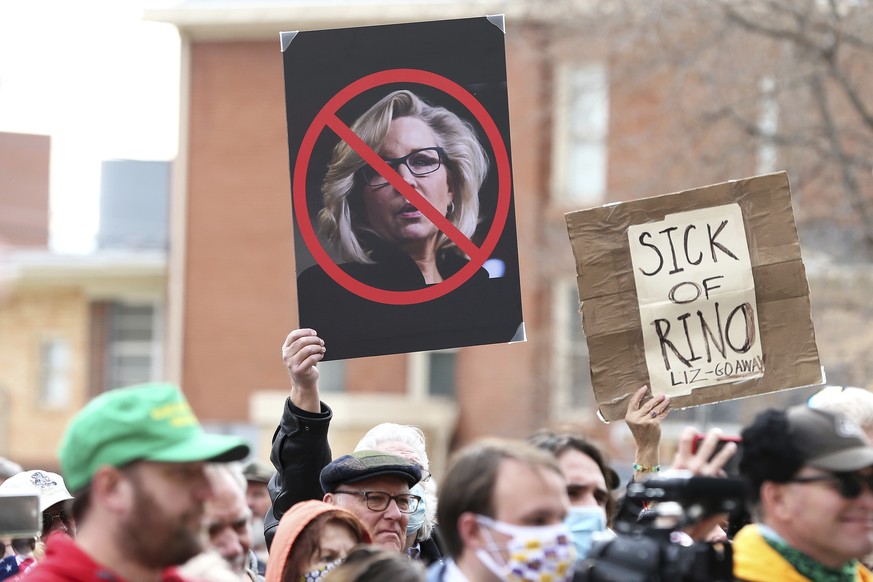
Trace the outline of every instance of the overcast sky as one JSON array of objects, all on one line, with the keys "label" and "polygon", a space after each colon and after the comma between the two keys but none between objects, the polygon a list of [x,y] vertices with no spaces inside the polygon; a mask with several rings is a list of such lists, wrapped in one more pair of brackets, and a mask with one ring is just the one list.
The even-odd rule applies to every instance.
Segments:
[{"label": "overcast sky", "polygon": [[176,156],[178,129],[179,40],[174,26],[141,21],[143,0],[0,0],[0,131],[51,135],[51,242],[53,249],[64,252],[86,252],[92,249],[97,228],[100,162],[107,159],[170,160]]}]

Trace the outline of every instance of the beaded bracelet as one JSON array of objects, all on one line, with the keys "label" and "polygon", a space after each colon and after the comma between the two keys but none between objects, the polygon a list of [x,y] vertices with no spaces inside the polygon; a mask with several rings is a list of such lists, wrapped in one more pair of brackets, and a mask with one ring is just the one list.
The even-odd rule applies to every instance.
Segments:
[{"label": "beaded bracelet", "polygon": [[658,464],[651,466],[646,466],[635,463],[631,466],[635,472],[660,472],[660,465]]}]

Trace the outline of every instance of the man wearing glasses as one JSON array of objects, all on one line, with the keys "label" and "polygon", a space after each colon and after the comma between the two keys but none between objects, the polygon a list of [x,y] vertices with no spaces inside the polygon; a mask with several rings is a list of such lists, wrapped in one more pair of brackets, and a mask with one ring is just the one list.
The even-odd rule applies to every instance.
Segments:
[{"label": "man wearing glasses", "polygon": [[823,410],[797,406],[784,411],[770,409],[760,413],[742,434],[744,448],[739,471],[748,482],[750,498],[757,522],[742,529],[736,536],[733,544],[735,577],[744,581],[873,580],[873,575],[858,560],[873,551],[873,448],[859,427],[845,418]]},{"label": "man wearing glasses", "polygon": [[[57,532],[75,540],[76,526],[68,507],[68,503],[72,498],[61,476],[52,472],[40,470],[20,471],[0,484],[0,495],[37,495],[42,522],[39,538],[17,538],[13,539],[5,538],[0,540],[3,545],[3,559],[0,563],[0,580],[10,578],[17,573],[24,573],[35,566],[34,553],[38,539],[45,542],[52,533]],[[0,518],[0,526],[6,525]]]},{"label": "man wearing glasses", "polygon": [[331,462],[321,471],[320,480],[324,494],[324,501],[338,506],[351,512],[362,521],[369,531],[375,544],[394,551],[402,551],[405,547],[407,527],[410,515],[416,512],[422,498],[410,493],[410,488],[421,480],[421,470],[417,465],[395,455],[371,450],[362,450],[341,457]]},{"label": "man wearing glasses", "polygon": [[[321,472],[331,461],[332,454],[328,441],[328,429],[333,417],[333,410],[321,399],[318,384],[319,372],[317,365],[325,354],[325,342],[311,329],[295,329],[288,335],[282,347],[282,356],[291,378],[290,395],[286,400],[279,426],[274,434],[270,459],[277,470],[267,486],[273,501],[265,519],[265,538],[269,548],[280,519],[288,509],[298,502],[310,499],[322,499],[325,492],[319,479]],[[435,532],[436,484],[427,480],[429,464],[423,432],[413,426],[382,423],[366,433],[357,446],[364,450],[376,450],[401,456],[416,466],[426,480],[422,485],[424,500],[409,519],[412,524],[411,530],[406,532],[410,554],[428,563],[438,561],[443,555],[439,537]]]},{"label": "man wearing glasses", "polygon": [[42,515],[42,521],[41,540],[46,540],[50,533],[57,531],[67,534],[70,538],[75,538],[75,523],[67,506],[72,497],[67,489],[63,479],[60,475],[48,471],[38,470],[22,471],[8,479],[0,486],[0,493],[7,494],[37,494],[39,498],[39,504]]}]

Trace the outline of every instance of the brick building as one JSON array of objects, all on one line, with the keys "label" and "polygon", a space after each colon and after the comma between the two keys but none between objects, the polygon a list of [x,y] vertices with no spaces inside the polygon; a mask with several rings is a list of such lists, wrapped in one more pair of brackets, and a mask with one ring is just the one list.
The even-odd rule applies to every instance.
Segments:
[{"label": "brick building", "polygon": [[[289,383],[278,352],[285,335],[297,325],[282,65],[277,32],[463,17],[505,12],[509,95],[526,343],[332,362],[322,365],[322,386],[337,415],[331,439],[337,451],[344,451],[372,424],[385,420],[415,423],[428,431],[437,468],[451,448],[483,434],[523,436],[539,426],[571,423],[612,443],[619,457],[629,457],[628,434],[620,422],[607,426],[595,419],[564,212],[593,205],[680,190],[783,168],[788,169],[809,272],[819,349],[831,383],[868,385],[872,314],[869,304],[870,261],[863,254],[863,207],[843,196],[838,174],[766,135],[769,127],[807,122],[809,102],[771,91],[774,82],[760,64],[792,52],[753,43],[707,45],[714,23],[661,18],[664,31],[643,22],[646,9],[636,6],[635,21],[582,2],[479,1],[414,4],[392,0],[373,1],[257,3],[187,0],[167,9],[148,11],[147,18],[176,24],[182,37],[180,157],[173,164],[168,256],[150,237],[165,230],[158,221],[134,233],[129,222],[118,222],[101,237],[108,246],[90,257],[60,257],[45,251],[48,229],[48,137],[0,134],[0,240],[5,247],[0,292],[0,452],[29,465],[51,467],[59,434],[71,414],[95,392],[138,381],[169,378],[182,384],[199,415],[212,429],[242,433],[256,442],[259,457],[264,457]],[[736,426],[765,404],[803,400],[809,389],[672,414],[676,425],[689,421]],[[756,89],[745,102],[755,124],[702,123],[707,105],[750,86]],[[125,209],[166,218],[163,204],[146,189],[136,205],[122,199],[102,210],[122,220]],[[871,177],[867,169],[855,184],[863,202],[871,200]],[[853,121],[846,102],[834,97],[838,121]],[[652,43],[673,34],[676,54]],[[851,152],[863,165],[867,147],[857,139]],[[703,72],[682,69],[693,57],[702,61]],[[870,68],[872,59],[856,54],[855,67]]]},{"label": "brick building", "polygon": [[56,450],[69,418],[99,391],[161,377],[162,344],[160,334],[166,279],[166,260],[163,252],[117,252],[75,256],[57,255],[47,251],[22,251],[9,254],[2,264],[4,279],[0,303],[0,455],[12,458],[27,468],[57,469]]},{"label": "brick building", "polygon": [[48,195],[49,181],[48,168],[50,145],[50,138],[46,136],[0,132],[0,184],[0,249],[4,246],[19,248],[45,248],[48,244]]},{"label": "brick building", "polygon": [[[669,67],[634,70],[633,64],[647,52],[646,36],[620,53],[593,29],[570,30],[558,15],[538,14],[527,1],[417,4],[387,2],[301,2],[250,4],[191,1],[147,13],[147,18],[176,24],[182,37],[182,121],[171,206],[167,336],[168,375],[182,384],[199,415],[214,426],[258,435],[259,455],[264,457],[289,384],[278,353],[284,337],[296,324],[290,197],[279,31],[340,27],[505,13],[514,178],[525,320],[529,339],[526,343],[345,361],[322,366],[322,385],[337,413],[332,437],[336,450],[345,450],[370,425],[386,419],[419,424],[430,434],[438,464],[450,448],[482,434],[521,436],[542,425],[571,422],[619,443],[628,436],[621,426],[606,427],[595,420],[587,370],[586,350],[579,323],[575,273],[563,218],[565,211],[734,179],[783,167],[767,145],[724,123],[709,132],[688,127],[676,95],[695,105],[710,99],[702,80],[678,74]],[[811,269],[814,309],[825,367],[837,371],[835,382],[863,384],[868,376],[858,365],[860,355],[835,340],[847,331],[833,322],[851,323],[853,342],[866,346],[867,310],[853,307],[869,267]],[[692,412],[696,420],[740,423],[765,401],[749,401]],[[767,403],[803,399],[808,390],[767,397]],[[676,24],[690,42],[705,31]],[[820,200],[814,185],[805,184],[804,201]],[[802,162],[786,157],[785,166]]]},{"label": "brick building", "polygon": [[[279,30],[362,24],[380,11],[372,6],[347,13],[330,7],[296,10],[292,7],[237,12],[183,7],[176,10],[149,13],[148,17],[175,23],[183,34],[183,122],[174,193],[171,234],[169,336],[170,374],[177,374],[200,417],[228,429],[251,420],[260,428],[260,455],[265,455],[289,382],[280,358],[280,344],[297,323],[282,67],[278,41]],[[417,423],[430,435],[437,464],[452,444],[484,434],[525,435],[549,417],[548,375],[553,363],[547,320],[551,315],[539,307],[556,291],[537,282],[537,258],[529,252],[521,255],[523,302],[530,341],[523,344],[475,347],[452,351],[359,359],[322,364],[322,385],[337,413],[332,436],[336,448],[343,451],[371,425],[384,420]],[[516,203],[521,247],[536,248],[540,216],[538,164],[543,163],[535,147],[514,148]],[[510,59],[509,85],[520,88],[511,94],[512,106],[539,107],[536,84],[529,82],[523,49],[520,58]],[[422,8],[436,18],[450,16],[433,8],[394,6],[392,20],[422,19]],[[573,265],[568,249],[564,249],[565,295],[573,288]],[[513,132],[531,133],[530,121],[514,122]],[[469,7],[450,5],[451,16],[472,14]],[[559,208],[552,215],[560,220]]]},{"label": "brick building", "polygon": [[[163,329],[166,280],[166,233],[155,238],[152,218],[161,225],[167,222],[160,209],[162,197],[166,201],[167,185],[161,186],[161,173],[166,183],[168,163],[107,162],[103,172],[116,175],[117,184],[104,189],[101,234],[124,233],[104,238],[112,249],[101,243],[97,252],[87,255],[61,255],[48,250],[50,137],[0,133],[0,456],[10,457],[28,468],[57,469],[56,449],[69,418],[94,395],[104,390],[164,377]],[[132,178],[124,169],[146,167]],[[148,179],[156,168],[157,180]],[[138,227],[149,232],[139,237]],[[134,221],[120,220],[125,214]]]}]

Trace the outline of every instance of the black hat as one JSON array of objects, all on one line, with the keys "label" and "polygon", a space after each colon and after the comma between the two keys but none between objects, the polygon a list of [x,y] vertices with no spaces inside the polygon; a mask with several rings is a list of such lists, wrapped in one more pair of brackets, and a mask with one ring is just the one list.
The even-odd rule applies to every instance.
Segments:
[{"label": "black hat", "polygon": [[789,425],[789,438],[802,456],[806,465],[828,471],[847,472],[859,470],[873,465],[873,448],[864,433],[857,424],[842,416],[820,409],[813,409],[806,406],[795,406],[787,410],[787,417]]},{"label": "black hat", "polygon": [[341,484],[353,483],[379,476],[389,475],[401,478],[411,487],[421,480],[421,469],[415,464],[410,462],[399,456],[372,450],[362,450],[346,455],[334,460],[321,471],[320,482],[324,493],[331,493]]}]

